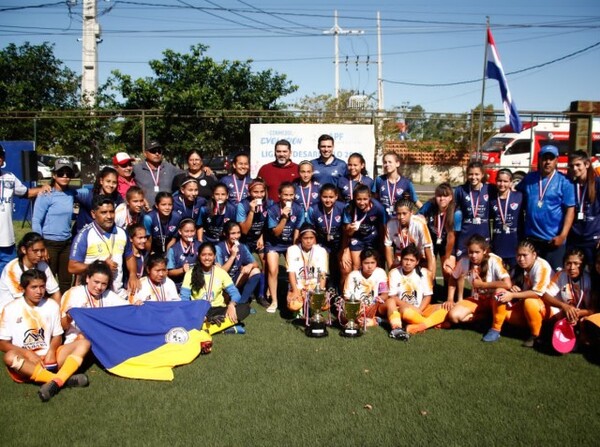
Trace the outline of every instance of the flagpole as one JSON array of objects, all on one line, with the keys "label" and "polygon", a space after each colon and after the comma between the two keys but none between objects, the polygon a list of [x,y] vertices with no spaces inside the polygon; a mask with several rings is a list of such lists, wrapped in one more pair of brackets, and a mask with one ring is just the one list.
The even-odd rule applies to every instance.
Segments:
[{"label": "flagpole", "polygon": [[481,101],[480,106],[479,127],[478,131],[477,154],[477,159],[481,161],[481,152],[483,133],[483,123],[484,101],[485,92],[486,72],[487,59],[488,41],[488,32],[490,24],[489,16],[486,16],[486,28],[485,35],[484,52],[483,65],[482,86]]}]

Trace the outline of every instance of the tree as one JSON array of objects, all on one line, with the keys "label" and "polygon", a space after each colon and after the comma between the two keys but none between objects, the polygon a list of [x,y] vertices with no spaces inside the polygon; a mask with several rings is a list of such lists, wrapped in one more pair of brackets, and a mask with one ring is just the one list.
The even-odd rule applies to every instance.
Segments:
[{"label": "tree", "polygon": [[[164,112],[164,118],[146,121],[147,136],[161,140],[166,145],[176,145],[181,151],[193,147],[201,147],[209,153],[215,153],[222,149],[238,148],[249,145],[249,125],[251,121],[246,111],[278,110],[283,106],[277,101],[282,97],[295,91],[297,87],[289,82],[284,75],[280,75],[269,70],[254,73],[251,69],[251,61],[224,61],[219,63],[204,55],[208,47],[198,44],[191,47],[189,53],[184,54],[169,50],[164,51],[162,60],[153,60],[148,62],[155,76],[135,79],[117,70],[112,73],[107,85],[124,99],[120,103],[113,98],[114,104],[125,109],[157,109]],[[140,141],[140,122],[129,121],[123,125],[122,141],[138,146]],[[220,111],[240,111],[239,118],[226,117]]]},{"label": "tree", "polygon": [[372,112],[374,108],[374,104],[372,99],[368,97],[366,102],[363,107],[351,107],[351,99],[355,96],[355,92],[347,90],[340,90],[337,100],[332,94],[322,94],[310,96],[304,96],[293,106],[300,110],[299,119],[315,123],[347,123],[372,122]]},{"label": "tree", "polygon": [[[79,98],[79,77],[54,56],[53,45],[48,43],[37,45],[26,43],[20,46],[10,44],[0,51],[0,109],[5,112],[20,111],[47,111],[71,109],[78,106]],[[69,133],[67,124],[60,120],[55,120],[34,124],[33,119],[20,119],[0,120],[0,133],[4,139],[16,140],[20,139],[31,140],[37,133],[37,139],[47,147],[62,143]]]}]

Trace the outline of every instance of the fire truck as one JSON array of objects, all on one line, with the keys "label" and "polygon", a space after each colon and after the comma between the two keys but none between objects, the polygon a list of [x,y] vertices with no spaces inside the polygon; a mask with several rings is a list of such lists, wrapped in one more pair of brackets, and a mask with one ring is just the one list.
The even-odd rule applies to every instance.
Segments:
[{"label": "fire truck", "polygon": [[[538,169],[538,153],[541,147],[548,145],[555,145],[559,151],[558,170],[567,173],[569,145],[569,120],[555,120],[550,121],[527,122],[523,123],[523,130],[519,133],[514,133],[509,125],[501,128],[499,132],[486,141],[481,150],[481,159],[490,183],[495,183],[497,172],[501,169],[509,169],[513,174],[514,183],[519,182],[529,171]],[[600,156],[600,122],[594,119],[592,129],[592,156]]]}]

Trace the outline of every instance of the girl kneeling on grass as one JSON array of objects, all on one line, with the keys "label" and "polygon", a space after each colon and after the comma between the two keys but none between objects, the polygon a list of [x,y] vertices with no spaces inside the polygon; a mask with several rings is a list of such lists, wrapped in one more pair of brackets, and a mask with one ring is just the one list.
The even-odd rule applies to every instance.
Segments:
[{"label": "girl kneeling on grass", "polygon": [[523,347],[534,347],[540,334],[543,318],[549,313],[541,298],[548,288],[552,275],[552,269],[547,261],[537,256],[537,252],[532,242],[526,238],[519,243],[516,254],[517,258],[517,266],[515,270],[512,287],[499,288],[496,292],[496,299],[492,300],[493,310],[493,326],[484,336],[482,340],[486,342],[496,342],[500,337],[500,331],[505,321],[511,324],[521,326],[529,326],[531,336],[523,343]]},{"label": "girl kneeling on grass", "polygon": [[[181,290],[181,300],[208,300],[211,304],[211,309],[209,309],[203,329],[212,335],[235,325],[238,329],[234,332],[241,333],[246,332],[238,324],[250,314],[250,307],[248,303],[240,303],[241,297],[231,278],[223,268],[215,265],[216,253],[216,247],[210,242],[204,242],[199,248],[199,258],[194,268],[186,273]],[[229,303],[225,299],[225,292],[229,297]]]},{"label": "girl kneeling on grass", "polygon": [[355,270],[350,273],[346,280],[344,291],[344,297],[347,301],[353,296],[363,302],[364,309],[363,314],[359,319],[359,323],[365,327],[375,326],[378,325],[376,316],[386,316],[386,309],[384,304],[388,298],[388,288],[387,276],[384,270],[376,265],[378,256],[376,251],[372,249],[365,249],[360,254],[360,270]]},{"label": "girl kneeling on grass", "polygon": [[153,254],[148,259],[145,267],[147,276],[143,277],[140,281],[140,289],[134,295],[130,295],[129,302],[136,305],[140,305],[147,301],[156,301],[160,302],[169,301],[180,301],[177,289],[174,282],[167,276],[167,260],[161,255]]},{"label": "girl kneeling on grass", "polygon": [[[385,303],[387,314],[391,327],[390,337],[395,339],[406,340],[410,336],[442,323],[446,319],[447,311],[441,304],[431,305],[432,290],[430,280],[426,269],[421,270],[419,266],[420,251],[413,243],[402,249],[400,266],[391,270],[389,276],[389,297]],[[408,324],[405,331],[402,327],[403,322]]]},{"label": "girl kneeling on grass", "polygon": [[[456,266],[450,278],[447,301],[441,305],[448,311],[448,320],[452,323],[465,323],[479,320],[492,314],[492,306],[495,302],[493,296],[497,288],[509,289],[511,285],[510,277],[504,266],[501,258],[490,252],[489,243],[481,235],[474,235],[467,241],[467,257],[462,258]],[[464,286],[465,278],[471,283],[471,296],[463,301]],[[454,305],[454,296],[458,285],[458,302]]]},{"label": "girl kneeling on grass", "polygon": [[326,285],[326,277],[328,273],[328,254],[325,248],[317,244],[316,231],[312,225],[304,223],[300,230],[300,243],[290,246],[287,250],[286,259],[289,282],[289,291],[287,297],[288,308],[294,312],[300,311],[305,303],[306,296],[307,292],[315,290],[317,284],[320,284],[321,289],[325,291]]}]

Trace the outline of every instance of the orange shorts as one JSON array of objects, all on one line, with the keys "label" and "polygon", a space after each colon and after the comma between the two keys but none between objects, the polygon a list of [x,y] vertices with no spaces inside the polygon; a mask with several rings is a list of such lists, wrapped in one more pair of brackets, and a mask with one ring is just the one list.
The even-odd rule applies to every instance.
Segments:
[{"label": "orange shorts", "polygon": [[492,298],[485,296],[479,296],[479,298],[475,299],[472,297],[467,298],[458,303],[457,306],[463,306],[469,309],[473,315],[473,319],[481,318],[487,316],[492,316]]}]

